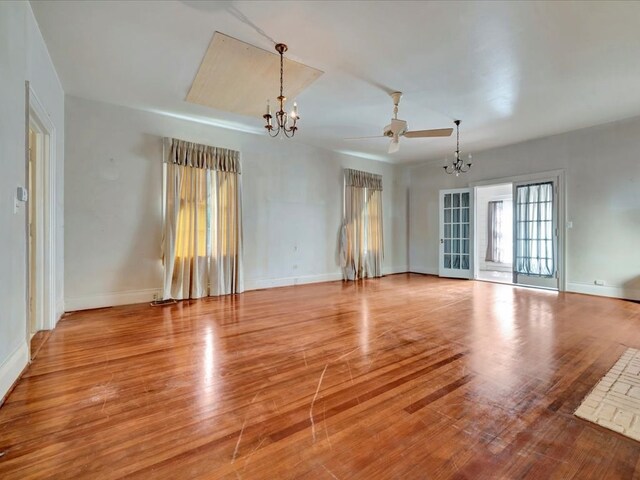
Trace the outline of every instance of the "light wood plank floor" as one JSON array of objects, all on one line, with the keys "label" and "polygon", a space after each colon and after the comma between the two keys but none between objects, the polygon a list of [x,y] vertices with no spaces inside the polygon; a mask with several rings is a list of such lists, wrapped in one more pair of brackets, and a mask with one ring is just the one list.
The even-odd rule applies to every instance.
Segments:
[{"label": "light wood plank floor", "polygon": [[235,297],[213,298],[160,308],[138,305],[68,314],[46,341],[35,360],[0,411],[0,479],[38,478],[145,479],[227,478],[304,479],[549,478],[637,478],[640,471],[640,444],[574,417],[571,411],[628,346],[640,348],[640,304],[618,300],[515,288],[505,285],[402,274],[356,284],[337,282],[249,292]]}]

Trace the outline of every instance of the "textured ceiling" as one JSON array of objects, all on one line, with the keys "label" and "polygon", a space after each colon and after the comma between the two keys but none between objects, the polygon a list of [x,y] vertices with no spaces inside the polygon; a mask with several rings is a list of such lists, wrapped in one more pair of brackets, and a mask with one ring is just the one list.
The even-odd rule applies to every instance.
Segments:
[{"label": "textured ceiling", "polygon": [[297,97],[302,119],[296,141],[394,162],[419,161],[440,158],[454,149],[455,138],[402,139],[400,153],[386,155],[387,140],[346,141],[342,138],[379,134],[391,117],[392,103],[387,93],[396,89],[404,92],[399,114],[413,130],[452,126],[453,119],[460,117],[462,150],[471,152],[638,115],[640,111],[640,34],[640,2],[423,2],[411,1],[343,2],[317,1],[283,2],[160,2],[146,1],[106,2],[32,1],[32,6],[67,94],[194,118],[211,119],[214,123],[264,134],[261,119],[231,114],[184,101],[215,30],[270,51],[274,47],[270,39],[289,44],[287,57],[326,72]]},{"label": "textured ceiling", "polygon": [[[262,118],[266,110],[266,100],[270,99],[274,115],[278,107],[278,99],[280,84],[280,56],[275,52],[270,52],[217,32],[216,31],[186,98],[187,101],[225,111],[258,118]],[[286,79],[286,88],[287,96],[295,98],[323,73],[322,72],[284,57],[283,70],[287,72]]]}]

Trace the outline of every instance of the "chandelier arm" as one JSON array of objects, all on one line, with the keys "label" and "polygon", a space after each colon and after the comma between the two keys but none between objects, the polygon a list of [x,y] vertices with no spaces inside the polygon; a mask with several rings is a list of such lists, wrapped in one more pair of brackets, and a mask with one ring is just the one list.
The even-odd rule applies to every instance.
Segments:
[{"label": "chandelier arm", "polygon": [[268,131],[270,136],[274,138],[278,136],[281,130],[280,126],[279,125],[277,129],[272,129]]}]

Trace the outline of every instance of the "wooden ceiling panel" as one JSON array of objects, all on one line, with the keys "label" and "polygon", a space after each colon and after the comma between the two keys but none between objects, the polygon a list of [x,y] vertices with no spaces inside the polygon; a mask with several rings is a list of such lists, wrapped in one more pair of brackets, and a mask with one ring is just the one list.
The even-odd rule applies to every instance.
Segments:
[{"label": "wooden ceiling panel", "polygon": [[[279,93],[279,55],[254,46],[218,32],[215,33],[185,101],[239,114],[260,117],[265,113],[267,98],[271,101],[272,111],[276,110],[277,97]],[[315,80],[322,75],[322,71],[288,59],[285,52],[284,67],[284,94],[289,99],[294,99]]]}]

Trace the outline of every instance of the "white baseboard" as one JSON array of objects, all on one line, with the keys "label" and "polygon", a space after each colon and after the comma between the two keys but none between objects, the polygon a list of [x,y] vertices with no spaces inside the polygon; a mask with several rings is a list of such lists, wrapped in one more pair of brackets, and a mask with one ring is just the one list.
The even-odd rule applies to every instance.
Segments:
[{"label": "white baseboard", "polygon": [[245,280],[245,291],[261,289],[296,285],[314,283],[342,280],[342,273],[328,273],[330,274],[309,275],[294,277],[271,278],[261,279],[255,279]]},{"label": "white baseboard", "polygon": [[29,348],[25,340],[0,366],[0,401],[2,400],[29,362]]},{"label": "white baseboard", "polygon": [[65,307],[64,300],[61,300],[57,306],[56,311],[56,326],[64,314],[65,312]]},{"label": "white baseboard", "polygon": [[512,266],[507,264],[486,262],[488,263],[483,263],[479,266],[479,270],[492,271],[507,272],[511,273],[513,270]]},{"label": "white baseboard", "polygon": [[390,275],[394,274],[405,273],[409,271],[409,269],[407,265],[402,265],[404,266],[395,266],[383,268],[383,275]]},{"label": "white baseboard", "polygon": [[634,300],[640,300],[640,290],[634,289],[629,289],[617,286],[602,286],[586,283],[568,282],[566,291],[570,292],[601,296]]},{"label": "white baseboard", "polygon": [[430,275],[436,275],[436,277],[439,273],[437,267],[414,266],[410,266],[408,270],[409,272]]},{"label": "white baseboard", "polygon": [[[343,280],[342,272],[332,273],[314,275],[309,275],[294,277],[288,277],[264,279],[257,279],[245,280],[245,291],[297,285],[305,284],[325,282]],[[399,273],[404,273],[408,271],[407,266],[397,266],[395,267],[387,267],[383,268],[383,275],[389,275]]]},{"label": "white baseboard", "polygon": [[69,312],[73,311],[132,304],[149,302],[153,300],[155,295],[161,296],[162,293],[160,288],[156,289],[149,289],[121,292],[116,292],[97,295],[78,297],[74,297],[65,299],[65,311]]},{"label": "white baseboard", "polygon": [[[90,296],[69,298],[65,300],[65,312],[121,305],[150,302],[154,299],[154,295],[161,296],[161,288],[122,292],[117,292]],[[245,281],[245,291],[305,284],[342,280],[342,273],[326,273],[328,274],[310,275],[292,277],[253,279]],[[567,283],[567,291],[577,293],[635,300],[640,300],[640,290],[626,289],[622,287],[600,286],[583,283]],[[439,275],[436,267],[413,266],[409,267],[400,266],[398,267],[389,267],[382,269],[385,275],[408,272],[431,275]]]},{"label": "white baseboard", "polygon": [[[65,311],[69,312],[73,311],[107,307],[111,306],[124,305],[149,302],[153,300],[155,295],[161,296],[162,293],[160,288],[123,292],[116,292],[97,295],[78,297],[73,297],[65,299]],[[268,278],[258,279],[249,279],[245,280],[245,291],[305,284],[324,282],[342,280],[342,272],[313,275],[305,275],[294,277]],[[408,272],[407,266],[399,266],[397,267],[388,267],[383,269],[383,274],[387,275],[391,274]]]}]

